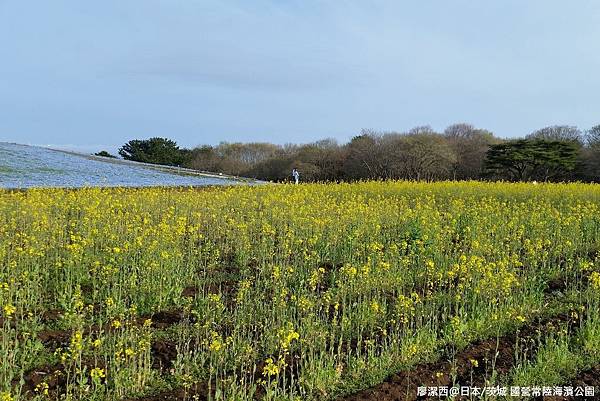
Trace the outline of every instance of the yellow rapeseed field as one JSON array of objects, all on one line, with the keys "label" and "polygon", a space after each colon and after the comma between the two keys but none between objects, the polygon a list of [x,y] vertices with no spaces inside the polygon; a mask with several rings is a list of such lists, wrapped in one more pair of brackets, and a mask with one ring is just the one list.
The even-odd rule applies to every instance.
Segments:
[{"label": "yellow rapeseed field", "polygon": [[[0,400],[114,400],[142,398],[154,394],[171,394],[172,399],[261,400],[334,400],[383,381],[387,375],[445,357],[449,349],[457,352],[475,341],[508,333],[554,311],[576,314],[582,328],[595,321],[599,295],[600,187],[588,184],[555,184],[369,182],[350,184],[273,185],[223,188],[83,189],[37,189],[0,192]],[[499,380],[522,380],[541,363],[524,358]],[[578,369],[597,362],[598,354],[587,350]],[[547,289],[555,282],[564,283],[555,294]],[[472,358],[472,370],[485,362]],[[597,337],[589,334],[582,349]]]}]

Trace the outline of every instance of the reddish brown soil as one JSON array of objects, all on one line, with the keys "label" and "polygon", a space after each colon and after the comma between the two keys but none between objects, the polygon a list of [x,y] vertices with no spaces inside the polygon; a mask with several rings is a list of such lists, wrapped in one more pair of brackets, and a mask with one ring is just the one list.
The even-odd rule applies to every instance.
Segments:
[{"label": "reddish brown soil", "polygon": [[[23,393],[28,397],[38,394],[43,388],[37,386],[44,383],[47,385],[47,390],[52,399],[60,399],[60,394],[64,393],[67,383],[67,376],[65,372],[65,367],[61,364],[55,364],[53,365],[46,365],[32,369],[26,372],[23,377],[25,382],[23,388]],[[88,371],[96,367],[104,369],[107,368],[102,364],[96,364],[92,361],[83,361],[83,365],[87,367]],[[13,385],[18,385],[17,380],[14,380]]]},{"label": "reddish brown soil", "polygon": [[227,309],[231,310],[235,309],[236,305],[236,294],[238,287],[238,281],[234,280],[226,280],[216,283],[209,283],[207,289],[208,293],[215,294],[221,294],[223,302]]},{"label": "reddish brown soil", "polygon": [[572,384],[576,386],[595,386],[600,387],[600,365],[596,365],[596,366],[585,371],[579,374]]},{"label": "reddish brown soil", "polygon": [[[37,337],[48,350],[53,352],[58,348],[65,348],[69,345],[73,330],[60,330],[49,329],[40,331],[37,335]],[[102,330],[105,332],[111,332],[117,330],[111,325],[107,323],[101,327],[96,325],[90,327],[83,330],[84,335],[96,334]]]},{"label": "reddish brown soil", "polygon": [[[147,396],[130,398],[122,401],[156,401],[179,400],[207,400],[209,391],[207,382],[194,385],[190,389],[179,388]],[[152,350],[154,359],[153,368],[158,369],[163,369],[172,366],[172,360],[176,358],[176,348],[174,343],[162,341],[153,343]],[[291,355],[287,354],[285,360],[287,365],[282,374],[287,376],[288,380],[293,378],[297,379],[301,368],[300,363],[301,357],[296,354]],[[252,372],[245,372],[256,381],[264,378],[263,371],[265,364],[264,359],[257,363],[256,369]],[[264,395],[263,389],[259,387],[254,397],[260,400]]]},{"label": "reddish brown soil", "polygon": [[173,362],[177,357],[177,350],[176,345],[174,342],[166,340],[157,340],[152,343],[151,349],[152,361],[152,366],[154,369],[163,370],[170,368],[173,364]]},{"label": "reddish brown soil", "polygon": [[163,392],[157,394],[134,398],[128,398],[122,401],[188,401],[193,400],[204,401],[208,400],[209,389],[207,383],[201,383],[193,386],[187,390],[182,388],[172,390]]},{"label": "reddish brown soil", "polygon": [[566,290],[567,286],[567,284],[564,278],[556,278],[551,280],[547,283],[547,287],[544,291],[545,294],[549,294],[557,292],[562,292]]},{"label": "reddish brown soil", "polygon": [[[297,355],[286,355],[285,357],[286,367],[280,373],[281,376],[285,376],[288,383],[292,380],[297,380],[301,368],[300,361],[300,357]],[[256,368],[254,373],[248,371],[248,376],[252,376],[255,383],[256,382],[261,379],[265,379],[264,373],[264,369],[266,365],[264,359],[256,363]],[[266,394],[265,390],[262,386],[258,386],[254,395],[254,399],[258,400],[262,400]]]},{"label": "reddish brown soil", "polygon": [[176,309],[174,310],[169,310],[161,311],[157,312],[150,316],[150,318],[152,321],[152,328],[163,329],[173,325],[179,323],[184,320],[184,312],[180,309]]},{"label": "reddish brown soil", "polygon": [[185,297],[195,298],[199,292],[199,291],[198,287],[194,286],[187,286],[189,287],[185,287],[182,291],[182,296]]},{"label": "reddish brown soil", "polygon": [[[58,321],[62,316],[63,311],[59,309],[49,309],[51,310],[32,312],[35,317],[35,315],[40,316],[41,323],[47,323],[51,322]],[[12,318],[8,320],[11,328],[16,328],[18,323],[21,319],[27,320],[29,317],[27,312],[22,312]],[[4,317],[0,317],[0,326],[3,326],[6,320]]]},{"label": "reddish brown soil", "polygon": [[57,364],[55,365],[47,365],[33,369],[25,373],[24,377],[25,383],[23,389],[25,393],[34,394],[37,386],[40,384],[45,382],[48,386],[48,392],[55,392],[66,385],[66,377],[63,372],[64,370],[63,365]]},{"label": "reddish brown soil", "polygon": [[536,401],[563,401],[584,400],[591,401],[600,399],[600,364],[593,367],[582,372],[573,380],[565,385],[576,387],[595,386],[595,396],[593,397],[570,396],[566,397],[564,396],[538,397],[533,400]]},{"label": "reddish brown soil", "polygon": [[[417,397],[417,386],[453,386],[452,371],[459,385],[482,386],[494,367],[499,374],[507,373],[515,364],[514,356],[517,348],[529,343],[529,357],[534,355],[534,343],[540,331],[549,330],[551,326],[556,326],[569,320],[568,315],[560,315],[536,324],[527,326],[515,333],[496,338],[479,341],[474,343],[458,353],[454,359],[456,363],[455,367],[448,361],[441,361],[418,365],[408,371],[402,371],[387,378],[383,383],[341,399],[338,401],[395,401],[408,400],[412,401],[426,399],[428,397]],[[471,361],[477,360],[477,368]]]},{"label": "reddish brown soil", "polygon": [[[220,294],[223,296],[225,304],[229,307],[235,307],[234,297],[237,288],[238,282],[234,280],[224,280],[224,281],[208,283],[206,286],[206,291],[211,294]],[[187,286],[182,291],[182,296],[194,298],[202,292],[202,288],[197,286]]]},{"label": "reddish brown soil", "polygon": [[51,351],[54,351],[58,348],[68,346],[72,333],[70,330],[42,330],[37,336],[44,346]]},{"label": "reddish brown soil", "polygon": [[16,324],[15,319],[12,319],[8,320],[4,318],[5,317],[0,317],[0,327],[3,327],[7,321],[8,321],[9,327],[12,329],[16,328]]},{"label": "reddish brown soil", "polygon": [[46,323],[55,322],[61,319],[63,315],[64,311],[61,309],[50,309],[45,311],[43,311],[41,319],[43,323]]}]

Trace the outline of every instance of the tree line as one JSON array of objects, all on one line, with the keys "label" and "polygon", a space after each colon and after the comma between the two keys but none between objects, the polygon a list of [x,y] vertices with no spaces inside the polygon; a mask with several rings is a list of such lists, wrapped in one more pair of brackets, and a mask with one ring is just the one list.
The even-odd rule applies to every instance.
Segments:
[{"label": "tree line", "polygon": [[434,180],[467,180],[484,179],[518,181],[600,181],[600,125],[584,131],[572,126],[550,126],[535,131],[523,138],[503,140],[487,130],[463,123],[449,126],[442,132],[437,132],[429,126],[418,126],[406,132],[380,132],[366,129],[343,145],[332,139],[326,139],[307,144],[235,143],[223,142],[215,146],[203,145],[190,149],[179,147],[175,141],[165,138],[136,139],[128,142],[119,149],[120,156],[128,160],[185,167],[193,169],[279,182],[291,180],[291,171],[295,166],[300,172],[302,181],[345,181],[383,179]]}]

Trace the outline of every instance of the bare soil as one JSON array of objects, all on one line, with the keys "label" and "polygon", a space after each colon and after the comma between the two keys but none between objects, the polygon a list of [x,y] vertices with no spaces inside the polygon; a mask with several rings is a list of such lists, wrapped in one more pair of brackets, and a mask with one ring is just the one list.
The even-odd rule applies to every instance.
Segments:
[{"label": "bare soil", "polygon": [[561,315],[546,319],[536,324],[527,325],[516,332],[496,338],[492,338],[476,342],[456,354],[454,358],[455,364],[448,361],[441,361],[417,365],[410,370],[399,372],[390,376],[382,383],[370,388],[340,399],[338,401],[412,401],[428,399],[430,397],[417,397],[417,390],[418,386],[443,386],[462,385],[483,386],[494,368],[498,374],[506,374],[515,364],[515,351],[520,347],[528,347],[528,357],[533,357],[535,353],[535,339],[543,332],[557,326],[562,323],[570,322],[570,317],[566,313]]}]

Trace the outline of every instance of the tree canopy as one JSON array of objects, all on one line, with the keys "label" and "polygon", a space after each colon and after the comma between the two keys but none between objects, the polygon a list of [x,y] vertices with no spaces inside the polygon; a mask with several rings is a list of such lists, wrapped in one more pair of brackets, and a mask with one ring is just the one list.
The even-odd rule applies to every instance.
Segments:
[{"label": "tree canopy", "polygon": [[514,140],[491,146],[487,153],[485,164],[486,173],[492,177],[516,181],[524,181],[537,180],[546,181],[563,178],[565,174],[575,169],[578,155],[578,147],[571,141],[564,141],[540,139],[523,139]]},{"label": "tree canopy", "polygon": [[101,151],[93,154],[96,156],[111,158],[115,158],[117,157],[104,150]]},{"label": "tree canopy", "polygon": [[154,137],[146,140],[131,140],[125,144],[119,149],[119,153],[124,159],[129,160],[148,163],[166,165],[171,165],[176,166],[184,164],[188,158],[189,151],[180,148],[175,141],[167,138]]},{"label": "tree canopy", "polygon": [[180,149],[174,141],[164,138],[137,139],[128,142],[118,152],[125,159],[151,163],[186,166],[193,169],[274,181],[291,180],[291,171],[294,166],[299,169],[303,181],[347,181],[372,179],[447,180],[471,180],[486,179],[555,181],[564,180],[600,181],[600,124],[585,131],[569,125],[555,125],[536,130],[524,138],[507,140],[495,136],[492,132],[464,123],[449,125],[444,131],[438,132],[428,125],[417,126],[405,132],[380,132],[367,128],[342,145],[332,138],[305,144],[287,144],[222,142],[217,145],[201,145],[191,149]]}]

